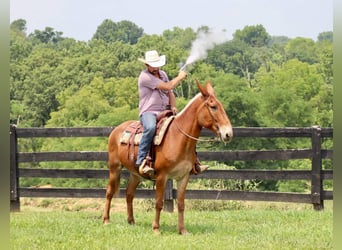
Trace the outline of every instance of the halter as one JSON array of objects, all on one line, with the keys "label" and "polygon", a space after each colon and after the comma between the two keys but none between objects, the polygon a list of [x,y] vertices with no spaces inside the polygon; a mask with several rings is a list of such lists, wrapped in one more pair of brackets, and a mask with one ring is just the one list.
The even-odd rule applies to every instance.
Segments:
[{"label": "halter", "polygon": [[[179,127],[177,122],[175,118],[174,123],[175,123],[177,128],[181,133],[187,137],[196,141],[207,142],[215,142],[218,140],[214,139],[203,139],[197,138],[187,133]],[[207,100],[204,105],[205,105],[208,110],[209,113],[213,122],[215,127],[218,128],[219,128],[215,119],[214,118],[212,113],[209,107],[208,102]]]},{"label": "halter", "polygon": [[209,109],[208,100],[207,102],[206,100],[205,105],[207,108],[213,122],[215,127],[216,127],[217,131],[219,128],[218,123],[216,121],[214,117],[210,108]]}]

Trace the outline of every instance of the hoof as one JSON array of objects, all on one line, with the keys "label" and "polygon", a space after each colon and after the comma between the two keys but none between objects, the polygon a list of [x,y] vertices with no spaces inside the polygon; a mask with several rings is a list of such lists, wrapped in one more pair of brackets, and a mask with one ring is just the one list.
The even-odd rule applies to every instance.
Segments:
[{"label": "hoof", "polygon": [[178,232],[180,233],[178,234],[186,236],[188,235],[191,235],[191,233],[190,233],[186,230],[185,229]]},{"label": "hoof", "polygon": [[135,225],[135,220],[133,219],[127,219],[128,224],[133,225]]},{"label": "hoof", "polygon": [[153,234],[156,235],[160,235],[161,234],[159,229],[153,229]]},{"label": "hoof", "polygon": [[111,223],[107,220],[104,220],[103,223],[103,225],[109,225]]}]

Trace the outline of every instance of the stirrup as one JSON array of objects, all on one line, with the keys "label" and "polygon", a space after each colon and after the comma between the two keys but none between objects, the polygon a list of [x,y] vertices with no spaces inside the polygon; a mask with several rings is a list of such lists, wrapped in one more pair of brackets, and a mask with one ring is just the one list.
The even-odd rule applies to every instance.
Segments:
[{"label": "stirrup", "polygon": [[142,163],[141,163],[139,167],[139,171],[140,175],[147,174],[149,175],[154,174],[154,169],[147,165],[146,166],[147,160],[148,159],[144,159]]},{"label": "stirrup", "polygon": [[201,173],[205,171],[209,168],[209,165],[199,165],[201,164],[197,165],[197,166],[199,169],[200,170],[196,169],[198,173]]},{"label": "stirrup", "polygon": [[210,167],[207,165],[202,165],[199,161],[198,159],[197,159],[190,173],[191,174],[197,175],[202,173],[208,169]]}]

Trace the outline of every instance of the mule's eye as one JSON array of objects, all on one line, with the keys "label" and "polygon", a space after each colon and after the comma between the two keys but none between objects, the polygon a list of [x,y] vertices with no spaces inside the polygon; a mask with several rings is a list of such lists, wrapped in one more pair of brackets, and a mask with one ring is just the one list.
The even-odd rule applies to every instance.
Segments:
[{"label": "mule's eye", "polygon": [[217,106],[210,106],[210,108],[214,111],[218,110],[217,109]]}]

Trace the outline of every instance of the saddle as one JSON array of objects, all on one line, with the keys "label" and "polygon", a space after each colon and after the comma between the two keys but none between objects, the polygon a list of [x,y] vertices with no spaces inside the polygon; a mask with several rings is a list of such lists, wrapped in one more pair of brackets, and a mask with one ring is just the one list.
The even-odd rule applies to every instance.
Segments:
[{"label": "saddle", "polygon": [[[140,121],[135,121],[128,126],[123,133],[120,139],[120,144],[127,144],[127,148],[128,156],[133,162],[134,158],[134,146],[139,145],[142,135],[144,129]],[[168,128],[175,116],[171,110],[166,110],[162,112],[157,116],[157,125],[155,134],[152,143],[151,148],[156,145],[160,145],[163,140],[164,136],[166,133]]]}]

